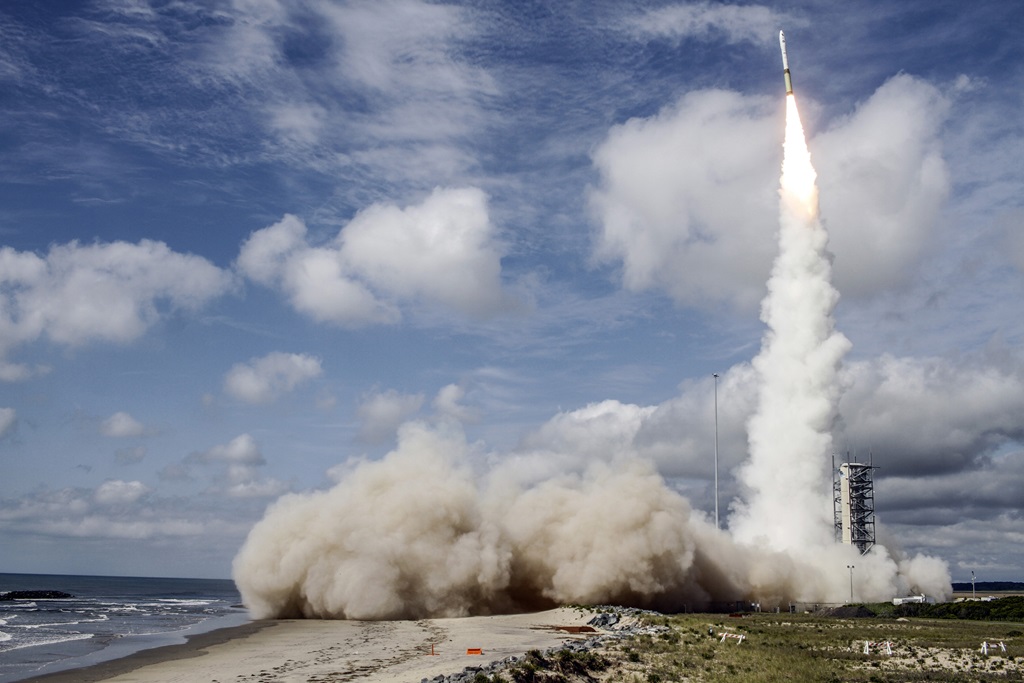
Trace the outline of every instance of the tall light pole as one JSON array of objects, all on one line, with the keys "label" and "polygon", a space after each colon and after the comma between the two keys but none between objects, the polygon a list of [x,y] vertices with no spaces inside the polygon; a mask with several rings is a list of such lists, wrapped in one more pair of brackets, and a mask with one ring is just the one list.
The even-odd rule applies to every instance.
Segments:
[{"label": "tall light pole", "polygon": [[975,573],[972,569],[972,600],[976,599],[975,584],[976,576],[975,578]]},{"label": "tall light pole", "polygon": [[714,383],[714,406],[715,428],[714,476],[715,502],[715,517],[716,529],[720,529],[719,518],[719,494],[718,471],[719,450],[718,437],[718,403],[717,392],[719,373],[713,373]]},{"label": "tall light pole", "polygon": [[853,584],[853,571],[855,567],[854,565],[846,565],[850,573],[850,603],[853,603],[854,599]]}]

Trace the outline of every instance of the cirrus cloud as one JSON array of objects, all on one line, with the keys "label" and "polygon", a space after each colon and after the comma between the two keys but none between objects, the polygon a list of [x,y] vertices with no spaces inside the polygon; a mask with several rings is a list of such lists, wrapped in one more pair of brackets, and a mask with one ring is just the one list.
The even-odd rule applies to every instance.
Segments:
[{"label": "cirrus cloud", "polygon": [[734,5],[703,2],[676,4],[649,10],[628,20],[624,27],[629,31],[643,37],[653,36],[671,38],[677,40],[689,37],[708,39],[714,34],[724,35],[728,43],[747,41],[760,43],[772,41],[779,25],[806,25],[806,21],[793,19],[762,5]]}]

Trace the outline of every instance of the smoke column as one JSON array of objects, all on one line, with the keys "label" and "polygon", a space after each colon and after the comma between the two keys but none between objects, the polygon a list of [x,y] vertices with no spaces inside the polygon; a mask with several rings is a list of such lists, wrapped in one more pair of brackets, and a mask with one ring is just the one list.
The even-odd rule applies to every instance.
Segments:
[{"label": "smoke column", "polygon": [[836,417],[839,395],[837,378],[841,360],[851,345],[836,329],[832,314],[839,297],[831,282],[831,263],[827,248],[827,234],[819,220],[816,178],[793,94],[788,95],[780,196],[780,250],[771,274],[761,316],[768,327],[760,354],[752,361],[760,380],[758,406],[748,425],[749,460],[738,473],[748,492],[746,505],[741,505],[729,524],[737,540],[792,552],[825,546],[832,541],[827,464],[832,452],[831,428]]},{"label": "smoke column", "polygon": [[735,503],[729,532],[719,531],[667,485],[651,465],[628,455],[539,481],[526,480],[513,457],[481,475],[480,454],[467,444],[459,424],[447,421],[406,423],[400,430],[397,447],[381,460],[360,462],[331,490],[285,496],[269,507],[235,558],[233,576],[254,618],[397,619],[524,611],[574,603],[614,603],[670,611],[704,608],[717,601],[753,600],[767,608],[799,602],[843,602],[850,594],[847,565],[856,564],[855,598],[878,602],[912,590],[943,598],[951,592],[948,568],[939,559],[923,556],[907,558],[878,544],[866,556],[832,539],[827,463],[832,451],[831,429],[839,396],[837,372],[850,343],[835,329],[833,311],[839,297],[831,284],[826,232],[819,219],[815,177],[793,96],[789,94],[780,195],[780,247],[761,312],[767,328],[760,354],[752,361],[759,378],[758,406],[748,425],[750,458],[737,474],[745,488],[745,501]]}]

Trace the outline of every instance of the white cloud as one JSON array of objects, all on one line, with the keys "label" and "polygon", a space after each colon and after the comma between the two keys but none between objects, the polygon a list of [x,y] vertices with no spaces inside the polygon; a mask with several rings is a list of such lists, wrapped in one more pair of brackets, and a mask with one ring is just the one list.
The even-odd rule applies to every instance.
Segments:
[{"label": "white cloud", "polygon": [[101,423],[100,428],[101,433],[105,436],[117,438],[134,437],[145,435],[146,431],[145,426],[126,412],[117,412],[109,417]]},{"label": "white cloud", "polygon": [[235,266],[248,278],[266,286],[273,286],[280,281],[288,259],[296,251],[305,247],[306,228],[301,219],[288,213],[278,223],[252,233],[242,246]]},{"label": "white cloud", "polygon": [[4,408],[0,408],[0,438],[1,438],[13,432],[17,424],[17,419],[16,410],[12,408],[6,407]]},{"label": "white cloud", "polygon": [[394,322],[399,318],[396,310],[379,300],[362,284],[343,272],[337,249],[311,247],[306,242],[306,227],[300,219],[287,214],[281,221],[267,228],[254,232],[242,245],[237,262],[238,270],[247,277],[266,286],[280,288],[288,295],[294,308],[318,321],[350,326]]},{"label": "white cloud", "polygon": [[[453,182],[478,165],[475,155],[467,152],[463,142],[483,126],[482,102],[498,93],[492,77],[473,61],[461,58],[459,41],[476,34],[475,12],[467,8],[416,0],[386,0],[372,3],[285,3],[274,1],[235,3],[229,11],[211,11],[206,30],[196,31],[205,45],[198,55],[181,55],[182,76],[192,82],[213,82],[232,94],[232,101],[245,108],[246,115],[261,123],[269,135],[261,136],[259,147],[248,150],[252,154],[337,175],[374,179],[368,184],[412,185],[420,189],[441,182]],[[290,39],[299,37],[313,48],[311,57],[297,65],[286,50]],[[356,94],[356,111],[352,110],[352,97],[335,98],[339,90]],[[164,133],[155,125],[149,137],[159,138]]]},{"label": "white cloud", "polygon": [[344,76],[378,91],[401,91],[408,88],[415,92],[465,92],[490,82],[476,69],[453,60],[449,53],[449,41],[472,30],[471,15],[458,7],[411,0],[388,0],[383,2],[368,4],[324,6],[324,17],[343,38],[343,58],[338,65],[346,69]]},{"label": "white cloud", "polygon": [[486,316],[502,310],[507,304],[501,285],[501,250],[488,215],[486,195],[476,188],[437,189],[419,204],[407,207],[377,204],[359,213],[339,234],[333,244],[315,246],[308,244],[305,225],[295,216],[286,216],[276,224],[253,233],[242,246],[237,262],[238,270],[257,283],[282,288],[295,308],[317,320],[350,326],[394,322],[399,318],[398,304],[434,304],[473,316]]},{"label": "white cloud", "polygon": [[288,488],[284,482],[271,478],[259,479],[239,477],[237,481],[233,480],[225,492],[230,498],[275,498],[286,492]]},{"label": "white cloud", "polygon": [[439,390],[432,403],[433,408],[439,416],[456,420],[460,422],[466,422],[475,418],[475,413],[461,403],[465,396],[465,389],[457,384],[449,384]]},{"label": "white cloud", "polygon": [[626,29],[643,37],[651,36],[671,38],[677,40],[689,37],[705,39],[721,34],[730,43],[745,41],[758,43],[773,42],[780,25],[797,26],[806,25],[806,21],[799,21],[760,5],[735,5],[698,2],[672,5],[648,11],[626,22]]},{"label": "white cloud", "polygon": [[[957,519],[941,519],[941,515],[952,510],[940,508],[926,509],[918,519],[908,519],[908,523],[885,522],[885,529],[914,552],[926,552],[941,556],[950,563],[954,574],[966,579],[972,571],[977,571],[979,580],[995,576],[1016,578],[1024,561],[1024,523],[1019,504],[1016,510],[1003,510],[997,514],[980,519],[959,515]],[[887,519],[893,515],[881,514],[882,519]],[[922,527],[933,531],[921,533]]]},{"label": "white cloud", "polygon": [[248,434],[243,434],[236,437],[226,444],[217,445],[206,451],[197,455],[195,459],[205,462],[221,461],[231,464],[250,466],[261,466],[266,462],[254,438]]},{"label": "white cloud", "polygon": [[607,400],[557,414],[525,438],[514,455],[504,465],[506,471],[520,482],[531,484],[553,478],[567,472],[583,472],[588,465],[599,461],[610,462],[617,459],[634,457],[638,454],[633,444],[637,431],[656,408],[622,403],[615,400]]},{"label": "white cloud", "polygon": [[921,475],[944,472],[962,472],[972,470],[982,457],[1008,442],[1024,440],[1024,429],[1018,417],[1024,413],[1024,372],[1017,362],[1000,367],[977,361],[953,361],[937,358],[912,359],[884,356],[876,360],[850,363],[844,372],[843,380],[847,387],[840,404],[844,432],[842,444],[864,457],[870,448],[888,473]]},{"label": "white cloud", "polygon": [[[17,382],[30,378],[33,374],[31,368],[23,364],[8,363],[0,360],[0,381],[7,382]],[[3,347],[0,347],[1,352]]]},{"label": "white cloud", "polygon": [[303,354],[290,354],[279,352],[273,352],[265,356],[251,359],[248,363],[240,363],[233,366],[224,377],[224,391],[235,398],[248,403],[269,403],[284,393],[290,392],[303,383],[320,376],[322,372],[321,362],[319,358]]},{"label": "white cloud", "polygon": [[194,453],[187,457],[181,468],[167,468],[163,476],[168,479],[190,479],[188,468],[189,463],[199,463],[209,465],[219,465],[223,468],[216,477],[219,485],[211,489],[211,493],[223,494],[233,498],[273,497],[284,493],[288,488],[286,484],[276,479],[262,476],[259,469],[267,463],[254,437],[246,433],[236,437],[226,444],[217,445],[204,452]]},{"label": "white cloud", "polygon": [[143,240],[138,243],[115,242],[84,245],[74,242],[51,246],[46,256],[0,247],[0,353],[44,337],[58,343],[74,346],[93,341],[129,342],[139,337],[168,310],[197,310],[230,288],[232,277],[205,259],[194,255],[174,252],[161,242]]},{"label": "white cloud", "polygon": [[340,235],[342,258],[351,269],[378,289],[401,299],[435,301],[469,315],[484,315],[498,311],[503,305],[501,286],[501,253],[488,213],[486,196],[477,188],[437,189],[420,204],[403,209],[390,205],[375,205],[357,215]]},{"label": "white cloud", "polygon": [[747,458],[748,449],[746,423],[755,408],[757,393],[757,377],[751,365],[746,363],[732,367],[719,378],[716,403],[714,379],[710,377],[684,382],[679,395],[660,404],[640,426],[636,436],[636,448],[646,457],[657,463],[660,471],[666,476],[711,479],[714,470],[715,428],[715,412],[717,408],[720,475],[725,485],[726,475]]},{"label": "white cloud", "polygon": [[877,496],[887,512],[886,520],[922,522],[921,516],[929,517],[936,522],[952,523],[968,516],[983,519],[995,518],[1005,510],[1020,511],[1024,501],[1024,450],[1017,449],[994,457],[978,458],[975,465],[950,473],[916,475],[915,473],[886,477],[877,485]]},{"label": "white cloud", "polygon": [[[24,364],[13,363],[9,363],[0,358],[0,382],[20,382],[35,377],[48,375],[52,370],[52,367],[40,364],[32,366]],[[4,345],[0,342],[0,354],[4,353]]]},{"label": "white cloud", "polygon": [[728,301],[749,310],[760,300],[775,250],[773,218],[776,211],[781,127],[776,100],[722,91],[707,91],[687,94],[678,104],[649,119],[634,119],[613,128],[593,156],[602,179],[600,188],[591,194],[591,204],[601,224],[595,256],[604,261],[621,262],[623,285],[630,290],[665,288],[679,303],[703,305]]},{"label": "white cloud", "polygon": [[403,394],[394,390],[388,390],[383,392],[375,392],[364,398],[357,411],[361,423],[360,434],[361,438],[367,441],[377,443],[394,436],[399,426],[411,416],[419,411],[425,400],[424,394]]},{"label": "white cloud", "polygon": [[[376,115],[360,123],[358,130],[363,140],[375,141],[365,149],[386,152],[370,156],[371,165],[384,160],[381,170],[399,175],[414,174],[426,162],[428,173],[439,169],[432,161],[440,147],[443,156],[459,155],[459,144],[485,121],[480,102],[498,93],[497,87],[488,73],[472,61],[461,58],[458,45],[461,40],[476,33],[474,13],[466,8],[412,0],[389,0],[384,2],[345,5],[337,4],[325,5],[323,15],[327,24],[338,36],[341,49],[336,57],[335,75],[365,94]],[[404,160],[387,153],[391,147],[403,150]],[[466,169],[471,157],[451,170],[456,173]]]},{"label": "white cloud", "polygon": [[[600,226],[594,253],[599,261],[621,263],[623,284],[628,290],[663,289],[678,303],[709,308],[726,302],[749,311],[760,301],[777,246],[775,238],[782,125],[776,100],[721,91],[687,93],[677,104],[648,119],[634,119],[613,128],[592,156],[602,181],[589,200]],[[934,87],[904,74],[889,80],[856,111],[810,141],[822,191],[822,213],[828,225],[837,287],[846,296],[875,294],[907,279],[924,257],[948,192],[948,178],[937,137],[949,106]]]},{"label": "white cloud", "polygon": [[102,505],[122,505],[134,503],[152,491],[140,481],[108,480],[97,488],[94,495],[96,502]]},{"label": "white cloud", "polygon": [[834,274],[836,286],[844,296],[876,293],[907,282],[914,271],[913,265],[928,251],[940,210],[948,197],[950,183],[939,136],[950,105],[934,86],[902,73],[886,82],[848,117],[837,121],[810,142],[819,179],[821,212],[830,234],[830,250],[835,253]]},{"label": "white cloud", "polygon": [[270,125],[278,134],[286,138],[294,144],[314,144],[318,139],[327,114],[323,108],[315,105],[303,105],[295,103],[289,103],[271,107],[270,115],[271,121]]},{"label": "white cloud", "polygon": [[209,510],[182,506],[180,499],[159,499],[144,485],[136,481],[111,480],[94,490],[65,488],[57,490],[38,490],[19,499],[0,500],[0,530],[60,537],[135,539],[174,538],[224,532],[228,525],[212,517]]},{"label": "white cloud", "polygon": [[[1024,413],[1024,369],[1019,361],[995,366],[978,359],[955,362],[937,358],[883,358],[846,364],[839,379],[844,389],[836,432],[837,458],[854,457],[863,462],[872,455],[878,470],[877,502],[901,523],[924,523],[906,516],[914,511],[948,509],[953,517],[987,518],[1021,506],[1020,482],[1024,476],[1024,430],[1018,417]],[[654,462],[664,476],[678,480],[695,502],[700,501],[713,474],[715,431],[713,379],[684,382],[679,395],[658,405],[644,406],[609,400],[557,414],[529,435],[506,459],[506,465],[516,476],[539,478],[580,469],[594,460],[612,461],[623,456]],[[758,380],[749,363],[731,367],[718,382],[718,416],[720,440],[720,473],[725,507],[735,492],[733,469],[748,457],[746,424],[755,407]],[[953,523],[931,511],[932,524]]]}]

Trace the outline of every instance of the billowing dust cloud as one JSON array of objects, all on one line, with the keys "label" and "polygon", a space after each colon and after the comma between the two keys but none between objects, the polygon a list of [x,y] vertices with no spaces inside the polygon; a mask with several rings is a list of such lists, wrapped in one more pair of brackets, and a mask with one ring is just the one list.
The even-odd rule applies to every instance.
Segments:
[{"label": "billowing dust cloud", "polygon": [[457,424],[413,422],[402,427],[397,448],[379,461],[361,462],[332,490],[281,497],[251,531],[234,564],[234,578],[253,617],[383,619],[473,615],[532,610],[573,603],[630,605],[669,611],[705,608],[719,602],[750,600],[768,608],[796,602],[844,602],[851,593],[846,565],[857,565],[854,592],[857,600],[875,601],[914,591],[944,598],[951,588],[947,565],[931,557],[905,558],[879,544],[866,555],[833,541],[827,464],[832,452],[831,429],[838,401],[837,372],[850,343],[835,329],[832,313],[839,296],[831,285],[826,233],[818,218],[816,181],[794,101],[790,94],[780,196],[780,248],[761,313],[768,329],[754,366],[759,376],[758,408],[748,425],[750,457],[738,473],[747,493],[734,507],[728,532],[717,530],[666,484],[650,463],[625,458],[536,483],[523,483],[510,462],[483,473]]}]

